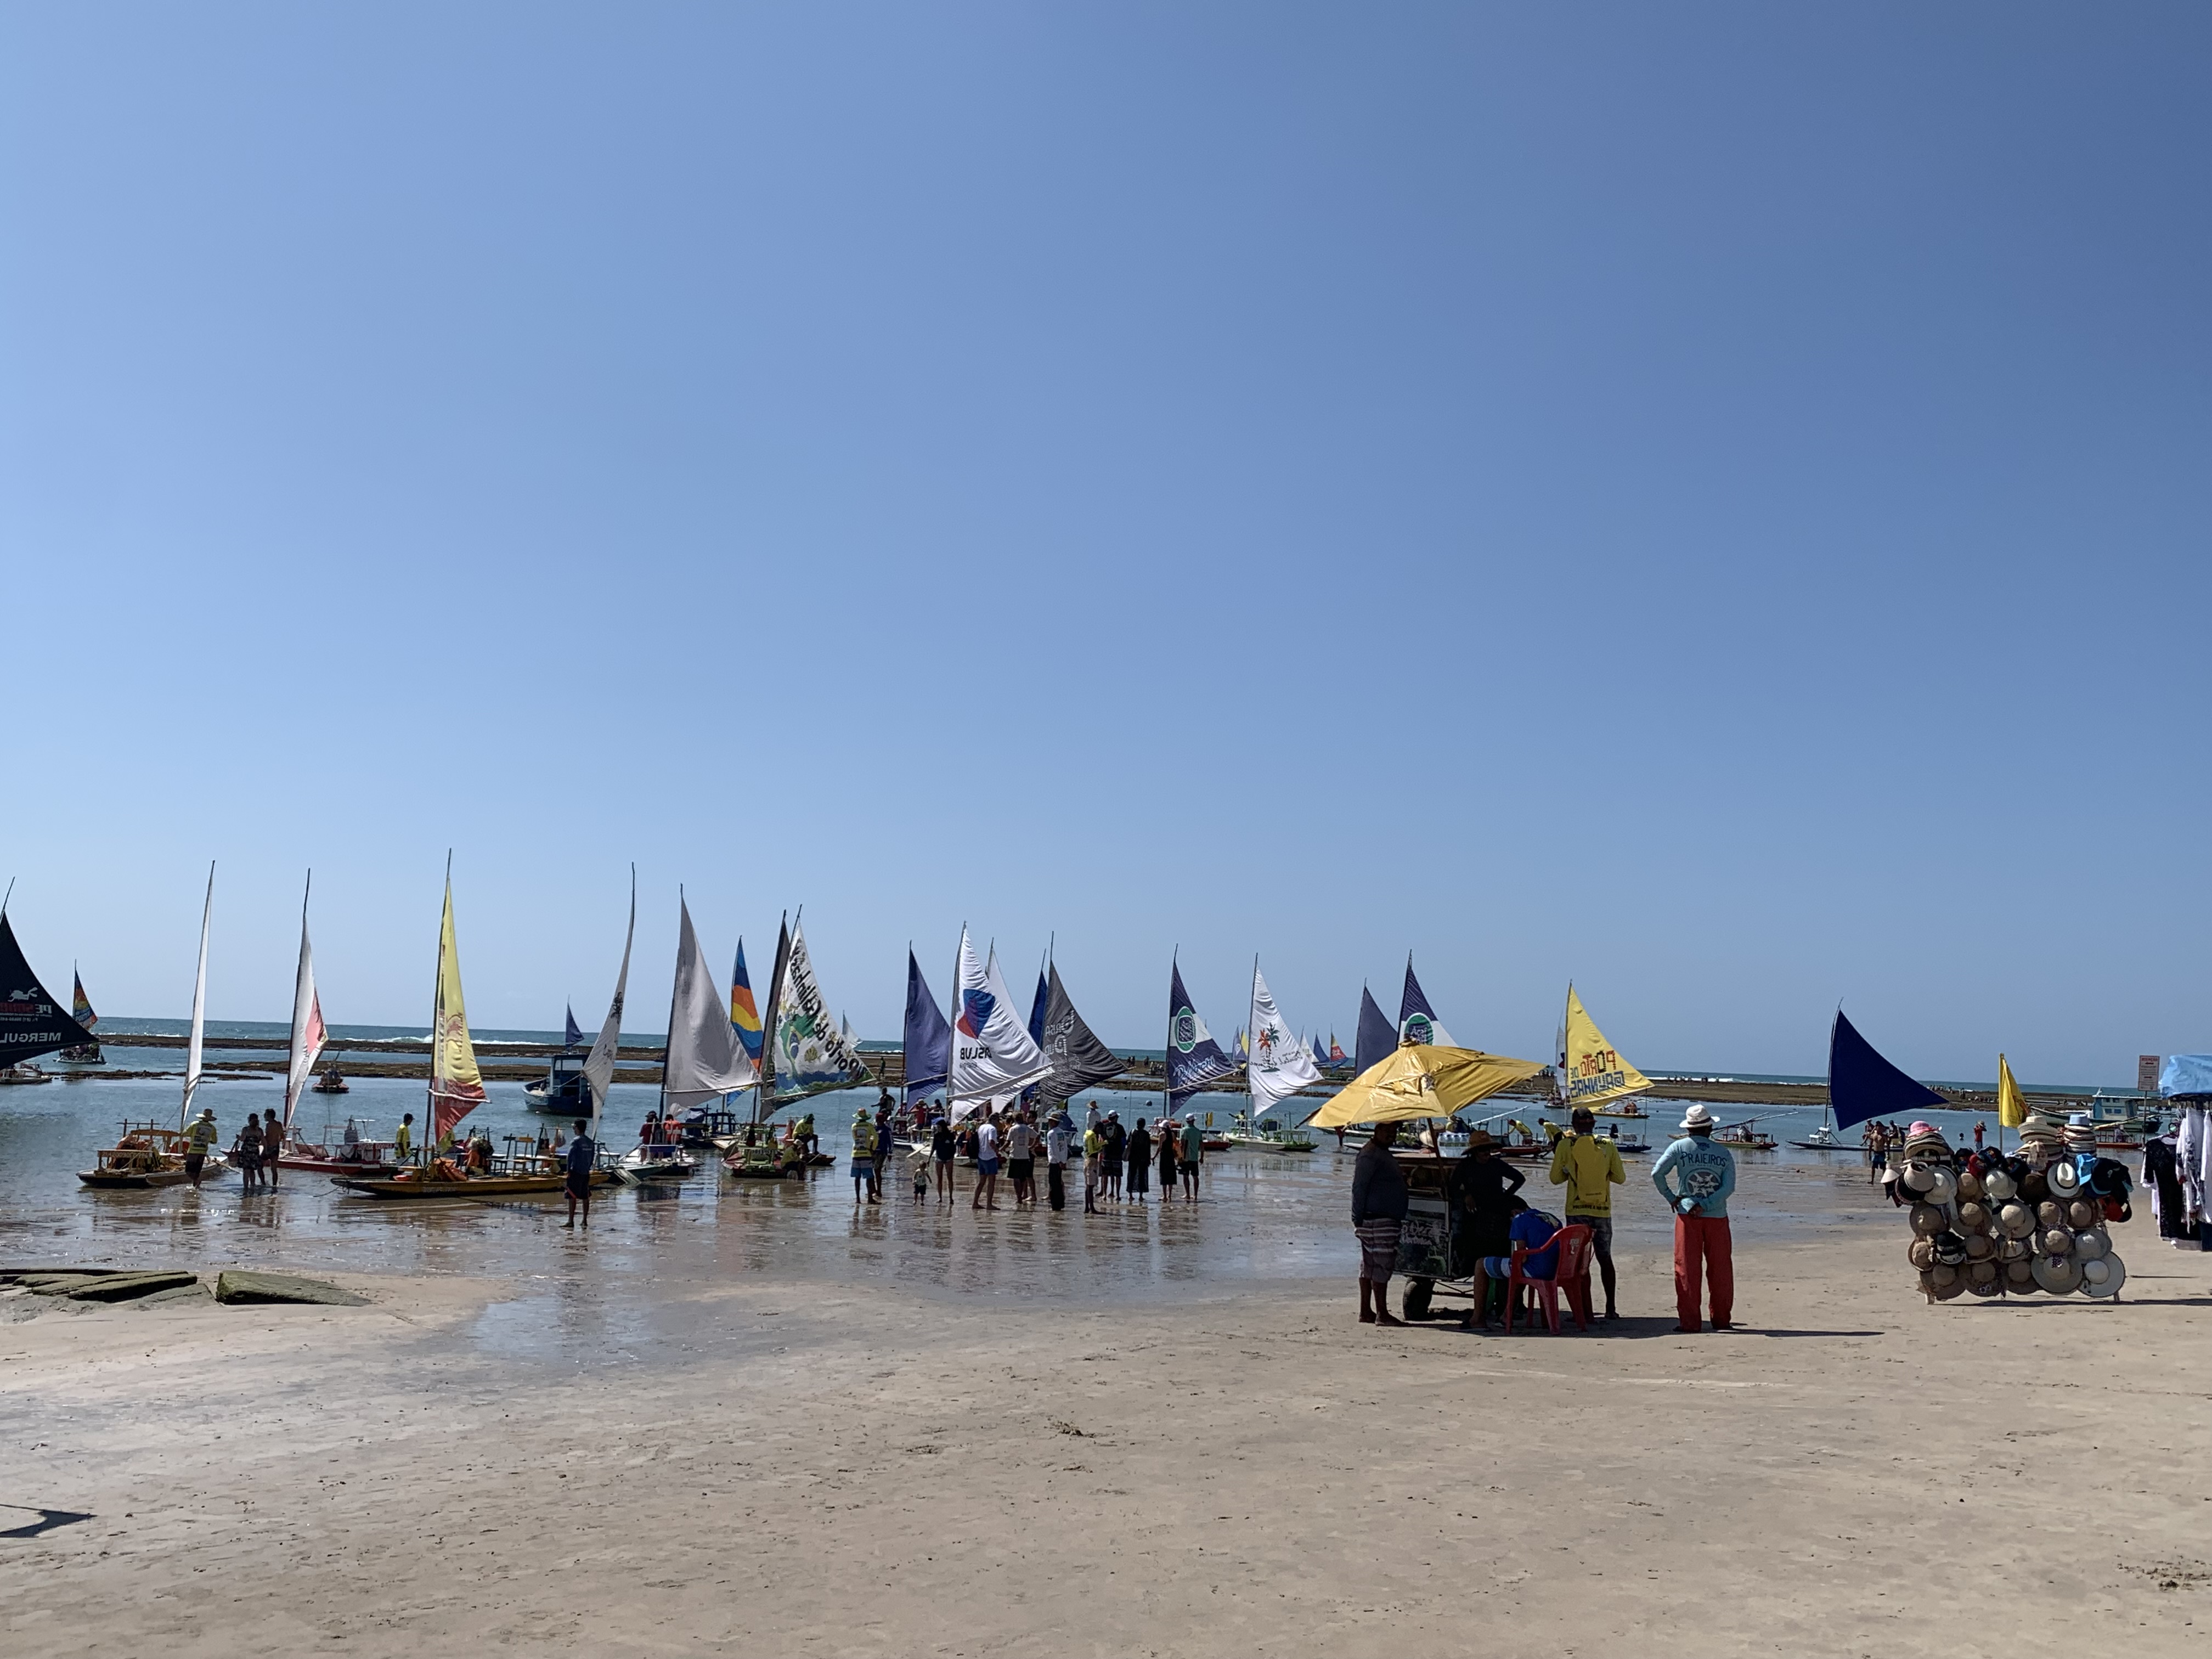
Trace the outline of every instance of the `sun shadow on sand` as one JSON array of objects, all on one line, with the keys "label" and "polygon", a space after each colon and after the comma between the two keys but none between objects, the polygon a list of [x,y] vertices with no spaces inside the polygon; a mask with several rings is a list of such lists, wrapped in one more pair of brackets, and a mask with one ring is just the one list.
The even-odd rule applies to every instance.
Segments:
[{"label": "sun shadow on sand", "polygon": [[[1680,1330],[1674,1318],[1625,1316],[1614,1322],[1595,1322],[1587,1331],[1577,1330],[1571,1319],[1563,1316],[1559,1338],[1605,1339],[1649,1339],[1679,1336],[1686,1341],[1692,1334]],[[1871,1329],[1788,1329],[1741,1324],[1717,1334],[1708,1329],[1697,1334],[1703,1336],[1761,1338],[1875,1338],[1889,1333]],[[1465,1333],[1455,1320],[1421,1322],[1454,1334],[1476,1334],[1504,1340],[1507,1335],[1499,1326],[1478,1333]],[[1511,1340],[1525,1337],[1546,1339],[1551,1336],[1540,1320],[1533,1328],[1516,1320]]]},{"label": "sun shadow on sand", "polygon": [[9,1514],[29,1514],[39,1517],[29,1523],[0,1530],[0,1538],[29,1538],[37,1536],[46,1531],[94,1518],[89,1514],[15,1504],[0,1504],[0,1516]]}]

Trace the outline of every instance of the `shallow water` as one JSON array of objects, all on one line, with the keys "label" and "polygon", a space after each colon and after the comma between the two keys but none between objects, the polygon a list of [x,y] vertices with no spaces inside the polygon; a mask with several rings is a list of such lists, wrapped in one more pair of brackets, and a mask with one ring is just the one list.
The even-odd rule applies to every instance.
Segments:
[{"label": "shallow water", "polygon": [[[1354,1274],[1347,1206],[1352,1161],[1325,1135],[1310,1157],[1236,1151],[1207,1158],[1199,1205],[1127,1204],[1084,1217],[1078,1168],[1066,1212],[1014,1211],[1004,1182],[997,1213],[971,1210],[973,1171],[961,1170],[957,1205],[915,1204],[903,1160],[893,1168],[883,1205],[856,1208],[842,1161],[850,1115],[873,1091],[823,1096],[813,1102],[825,1149],[841,1154],[841,1165],[803,1182],[739,1182],[712,1164],[684,1182],[600,1194],[587,1234],[564,1230],[560,1200],[398,1205],[343,1194],[322,1177],[287,1172],[276,1193],[243,1194],[236,1175],[211,1179],[198,1194],[180,1187],[140,1193],[91,1192],[75,1179],[124,1118],[173,1118],[180,1085],[173,1080],[91,1079],[0,1091],[0,1261],[277,1266],[301,1271],[495,1275],[525,1282],[528,1307],[506,1303],[484,1316],[483,1340],[542,1344],[549,1320],[611,1346],[669,1334],[679,1288],[756,1274],[791,1280],[895,1282],[920,1294],[1089,1302],[1226,1294],[1239,1286]],[[1749,1243],[1876,1212],[1859,1154],[1785,1151],[1742,1156],[1736,1231]],[[387,1134],[404,1110],[422,1116],[423,1085],[418,1081],[362,1078],[330,1106]],[[1662,1241],[1668,1217],[1648,1182],[1649,1157],[1632,1157],[1615,1210],[1624,1243]],[[226,1143],[242,1115],[280,1102],[278,1084],[209,1077],[198,1100],[215,1109]],[[538,1128],[518,1084],[495,1083],[477,1117],[495,1138]],[[610,1104],[608,1139],[627,1144],[658,1091],[617,1085]],[[1818,1112],[1762,1114],[1761,1126],[1787,1140],[1820,1121]],[[1157,1097],[1103,1095],[1127,1123],[1154,1115]],[[173,1053],[110,1049],[118,1067],[174,1066]],[[1662,1143],[1680,1109],[1662,1102],[1643,1130]],[[1198,1107],[1224,1124],[1242,1103],[1237,1097],[1201,1097]],[[1540,1169],[1526,1166],[1538,1204],[1557,1197]],[[301,1109],[312,1134],[320,1127],[325,1102],[313,1096]]]}]

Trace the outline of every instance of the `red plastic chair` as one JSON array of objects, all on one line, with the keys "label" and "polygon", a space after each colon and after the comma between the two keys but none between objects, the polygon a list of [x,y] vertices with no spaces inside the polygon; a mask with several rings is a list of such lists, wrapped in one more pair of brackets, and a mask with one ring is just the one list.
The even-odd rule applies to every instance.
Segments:
[{"label": "red plastic chair", "polygon": [[[1589,1264],[1591,1255],[1590,1229],[1583,1224],[1564,1226],[1541,1246],[1516,1245],[1510,1258],[1504,1329],[1510,1334],[1522,1285],[1535,1287],[1551,1334],[1561,1332],[1558,1296],[1564,1286],[1578,1328],[1587,1332],[1591,1315]],[[1528,1257],[1557,1245],[1559,1252],[1554,1276],[1543,1279],[1525,1274],[1522,1268]]]}]

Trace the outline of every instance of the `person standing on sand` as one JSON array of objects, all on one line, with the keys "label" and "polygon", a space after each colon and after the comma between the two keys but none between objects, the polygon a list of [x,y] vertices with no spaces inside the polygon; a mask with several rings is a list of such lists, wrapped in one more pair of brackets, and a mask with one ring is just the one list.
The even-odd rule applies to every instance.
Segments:
[{"label": "person standing on sand", "polygon": [[1175,1197],[1176,1189],[1178,1133],[1171,1121],[1164,1120],[1156,1127],[1159,1182],[1164,1206]]},{"label": "person standing on sand", "polygon": [[234,1143],[232,1156],[242,1176],[242,1190],[251,1192],[258,1185],[260,1160],[261,1138],[258,1115],[250,1112]]},{"label": "person standing on sand", "polygon": [[1617,1273],[1611,1250],[1613,1227],[1610,1213],[1610,1186],[1626,1182],[1616,1142],[1595,1134],[1595,1115],[1587,1108],[1577,1108],[1571,1115],[1571,1131],[1556,1148],[1548,1175],[1553,1184],[1566,1184],[1565,1224],[1588,1226],[1594,1255],[1598,1262],[1605,1300],[1604,1320],[1617,1321]]},{"label": "person standing on sand", "polygon": [[1121,1199],[1124,1155],[1127,1133],[1120,1123],[1117,1111],[1109,1111],[1103,1129],[1104,1168],[1102,1173],[1104,1197],[1117,1201]]},{"label": "person standing on sand", "polygon": [[1699,1332],[1700,1273],[1709,1284],[1712,1328],[1717,1332],[1732,1328],[1733,1294],[1732,1245],[1726,1204],[1736,1184],[1734,1161],[1729,1149],[1711,1140],[1715,1120],[1703,1103],[1691,1105],[1680,1126],[1682,1134],[1662,1152],[1651,1170],[1654,1184],[1675,1212],[1674,1267],[1679,1328],[1687,1334]]},{"label": "person standing on sand", "polygon": [[1361,1249],[1359,1322],[1394,1327],[1403,1323],[1387,1310],[1387,1289],[1395,1262],[1408,1204],[1407,1183],[1391,1152],[1397,1134],[1395,1122],[1376,1123],[1369,1142],[1356,1159],[1352,1182],[1352,1224]]},{"label": "person standing on sand", "polygon": [[931,1151],[934,1169],[936,1191],[941,1202],[949,1205],[954,1202],[953,1174],[958,1139],[945,1117],[939,1115],[934,1119],[931,1133]]},{"label": "person standing on sand", "polygon": [[892,1132],[894,1105],[888,1089],[880,1091],[875,1115],[874,1170],[871,1189],[872,1198],[880,1200],[885,1169],[894,1145]]},{"label": "person standing on sand", "polygon": [[263,1150],[263,1174],[267,1185],[273,1189],[277,1185],[278,1158],[283,1149],[284,1131],[274,1109],[264,1111]]},{"label": "person standing on sand", "polygon": [[1139,1117],[1127,1143],[1125,1159],[1126,1176],[1125,1190],[1132,1201],[1142,1203],[1148,1190],[1151,1165],[1151,1138],[1143,1118]]},{"label": "person standing on sand", "polygon": [[581,1204],[584,1225],[588,1227],[592,1179],[599,1148],[590,1135],[588,1120],[576,1120],[574,1134],[565,1156],[564,1192],[567,1199],[568,1215],[565,1226],[575,1226],[578,1205]]},{"label": "person standing on sand", "polygon": [[1188,1114],[1181,1131],[1180,1171],[1185,1200],[1193,1204],[1198,1201],[1198,1176],[1203,1155],[1203,1133],[1194,1114]]},{"label": "person standing on sand", "polygon": [[1086,1176],[1084,1213],[1097,1214],[1097,1200],[1103,1178],[1105,1141],[1095,1120],[1097,1109],[1094,1103],[1091,1111],[1093,1121],[1085,1133],[1083,1142],[1086,1164]]},{"label": "person standing on sand", "polygon": [[995,1209],[995,1190],[1000,1166],[997,1127],[988,1115],[984,1115],[975,1127],[975,1143],[979,1180],[970,1209]]},{"label": "person standing on sand", "polygon": [[1066,1202],[1065,1179],[1072,1139],[1072,1121],[1063,1107],[1051,1120],[1044,1138],[1048,1171],[1047,1202],[1054,1212],[1064,1211]]}]

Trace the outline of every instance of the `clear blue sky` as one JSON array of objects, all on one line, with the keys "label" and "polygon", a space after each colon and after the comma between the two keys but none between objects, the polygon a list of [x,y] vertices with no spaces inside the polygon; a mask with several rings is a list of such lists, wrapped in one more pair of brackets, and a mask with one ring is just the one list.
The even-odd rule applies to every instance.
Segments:
[{"label": "clear blue sky", "polygon": [[427,1019],[441,862],[452,846],[471,1012],[482,1026],[597,1021],[612,979],[630,860],[641,885],[632,1028],[659,1029],[680,879],[717,960],[742,930],[762,975],[780,908],[802,903],[828,991],[868,1036],[896,1036],[909,938],[940,994],[963,917],[1024,985],[1051,931],[1076,999],[1109,1041],[1157,1044],[1172,947],[1215,1029],[1236,1026],[1256,951],[1291,1020],[1351,1034],[1363,978],[1392,1006],[1407,948],[1460,1040],[1542,1059],[1570,974],[1617,1045],[1643,1065],[1817,1072],[1838,999],[1873,1040],[1921,1074],[2130,1081],[2136,1051],[2212,1048],[2204,619],[2212,599],[2212,9],[2056,6],[29,6],[0,9],[0,530],[9,720],[0,838],[19,933],[52,981],[77,957],[106,1012],[183,1013],[205,860],[220,859],[210,1012],[235,1019],[286,1015],[301,872],[312,862],[325,1006],[337,1022]]}]

